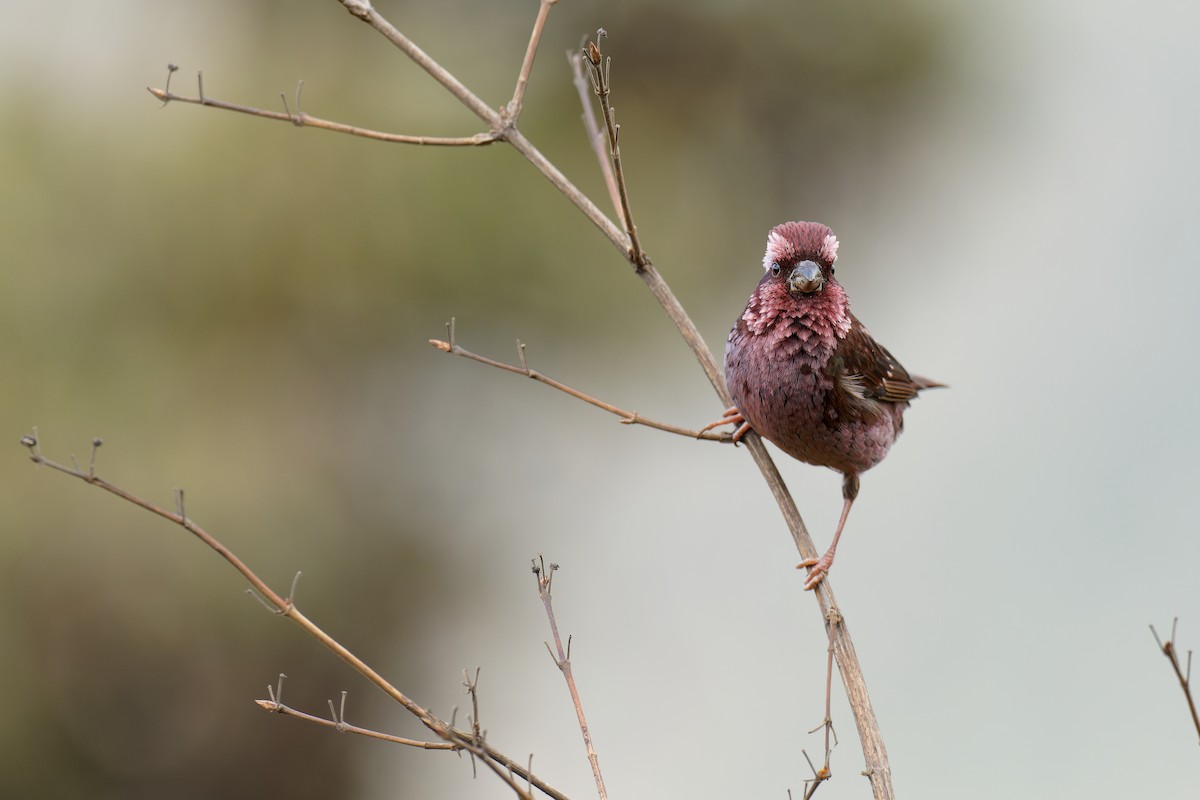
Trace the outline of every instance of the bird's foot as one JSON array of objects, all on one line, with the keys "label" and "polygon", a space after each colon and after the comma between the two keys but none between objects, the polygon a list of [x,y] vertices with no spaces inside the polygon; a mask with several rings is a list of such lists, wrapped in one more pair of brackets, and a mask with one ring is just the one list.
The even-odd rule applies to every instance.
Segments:
[{"label": "bird's foot", "polygon": [[698,433],[702,434],[713,429],[724,425],[731,424],[738,426],[732,435],[731,439],[734,444],[738,443],[751,428],[750,423],[745,419],[735,405],[725,410],[721,419],[711,423],[700,430]]},{"label": "bird's foot", "polygon": [[797,564],[796,569],[807,568],[809,572],[803,587],[806,591],[812,590],[822,582],[828,573],[833,563],[833,554],[828,552],[819,558],[813,558],[807,559]]}]

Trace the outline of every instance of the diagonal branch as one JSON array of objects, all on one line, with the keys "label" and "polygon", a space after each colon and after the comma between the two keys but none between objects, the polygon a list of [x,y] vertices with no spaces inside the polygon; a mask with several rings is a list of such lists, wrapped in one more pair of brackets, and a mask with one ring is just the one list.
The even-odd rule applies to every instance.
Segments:
[{"label": "diagonal branch", "polygon": [[513,365],[473,353],[457,345],[453,338],[453,320],[446,325],[450,332],[450,342],[432,339],[428,343],[443,352],[527,377],[558,390],[619,417],[622,424],[641,425],[690,438],[733,443],[732,433],[701,432],[657,421],[644,417],[637,412],[622,409],[577,390],[530,368],[525,358],[525,344],[518,342],[519,353],[522,361],[522,366]]},{"label": "diagonal branch", "polygon": [[512,125],[516,124],[522,110],[524,95],[537,51],[551,7],[556,4],[559,0],[540,0],[538,15],[535,21],[531,36],[517,81],[513,97],[505,110],[508,119]]},{"label": "diagonal branch", "polygon": [[[290,597],[284,598],[272,589],[228,548],[188,517],[184,513],[181,493],[177,493],[178,512],[168,511],[101,478],[95,472],[95,455],[103,441],[93,438],[92,456],[87,470],[59,463],[43,456],[36,432],[21,438],[21,444],[28,449],[33,462],[74,477],[115,495],[132,504],[183,527],[220,555],[247,579],[279,616],[288,618],[407,710],[439,738],[468,750],[482,758],[486,764],[504,780],[515,786],[505,772],[516,774],[555,800],[569,800],[566,796],[507,756],[477,740],[472,732],[459,729],[442,720],[410,698],[300,612]],[[524,796],[523,791],[515,787]]]},{"label": "diagonal branch", "polygon": [[492,129],[502,128],[504,121],[501,114],[494,110],[453,75],[427,54],[374,9],[369,0],[339,0],[349,13],[374,28],[418,65]]}]

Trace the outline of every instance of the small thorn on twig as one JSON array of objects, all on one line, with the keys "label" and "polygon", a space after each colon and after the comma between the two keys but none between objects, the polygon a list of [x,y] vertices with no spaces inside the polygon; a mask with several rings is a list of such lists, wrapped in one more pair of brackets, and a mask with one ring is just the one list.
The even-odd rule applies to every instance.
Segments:
[{"label": "small thorn on twig", "polygon": [[179,68],[175,63],[168,63],[167,68],[168,72],[163,93],[162,106],[166,106],[170,100],[170,84],[173,73],[177,71]]},{"label": "small thorn on twig", "polygon": [[32,429],[32,434],[23,435],[19,442],[28,449],[32,461],[36,464],[43,464],[45,460],[42,455],[40,449],[40,442],[38,429],[35,425]]},{"label": "small thorn on twig", "polygon": [[91,455],[89,461],[89,477],[95,478],[95,466],[97,451],[103,444],[103,440],[98,437],[93,437]]},{"label": "small thorn on twig", "polygon": [[251,596],[257,601],[266,609],[273,614],[278,615],[283,615],[287,611],[282,611],[268,601],[252,588],[245,588],[245,593]]},{"label": "small thorn on twig", "polygon": [[267,687],[269,695],[274,707],[272,710],[277,713],[282,707],[282,687],[284,680],[287,676],[281,672],[278,679],[277,689],[269,685]]},{"label": "small thorn on twig", "polygon": [[202,71],[197,71],[198,91],[199,99],[201,104],[206,104],[207,102],[204,92],[203,78]]},{"label": "small thorn on twig", "polygon": [[519,357],[523,368],[526,374],[532,376],[532,371],[528,364],[526,352],[526,345],[518,339],[516,342],[519,354]]},{"label": "small thorn on twig", "polygon": [[340,713],[337,709],[336,711],[332,699],[327,700],[330,710],[335,729],[340,733],[346,732],[348,726],[345,720],[345,705],[348,692],[344,690],[341,692]]},{"label": "small thorn on twig", "polygon": [[289,593],[285,600],[286,602],[286,610],[276,610],[276,613],[282,615],[294,608],[298,582],[302,575],[302,571],[297,571],[290,586]]},{"label": "small thorn on twig", "polygon": [[286,114],[293,125],[297,127],[304,127],[304,115],[300,112],[299,102],[303,81],[298,81],[298,83],[295,95],[295,100],[296,110],[294,114],[289,107],[285,96],[281,91],[280,96]]},{"label": "small thorn on twig", "polygon": [[175,487],[173,491],[177,513],[183,525],[185,526],[189,523],[185,511],[184,496],[184,489],[181,487]]},{"label": "small thorn on twig", "polygon": [[297,83],[295,94],[296,117],[293,124],[299,126],[303,126],[304,115],[301,110],[300,106],[300,102],[303,86],[303,81],[301,78]]}]

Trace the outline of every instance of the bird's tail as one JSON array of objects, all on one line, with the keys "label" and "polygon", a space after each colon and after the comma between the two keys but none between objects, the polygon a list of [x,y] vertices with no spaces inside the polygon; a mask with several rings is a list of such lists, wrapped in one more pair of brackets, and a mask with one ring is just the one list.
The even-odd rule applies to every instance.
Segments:
[{"label": "bird's tail", "polygon": [[947,384],[942,383],[920,376],[911,376],[911,380],[918,390],[922,390],[936,388],[950,388]]}]

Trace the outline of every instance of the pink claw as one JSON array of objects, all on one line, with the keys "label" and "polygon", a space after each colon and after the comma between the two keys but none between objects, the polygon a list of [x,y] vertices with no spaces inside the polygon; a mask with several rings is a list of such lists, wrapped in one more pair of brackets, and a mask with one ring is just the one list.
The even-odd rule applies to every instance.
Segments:
[{"label": "pink claw", "polygon": [[832,565],[833,561],[832,553],[828,552],[819,558],[807,559],[797,564],[796,569],[809,568],[809,573],[803,587],[807,591],[812,590],[822,582],[828,573]]},{"label": "pink claw", "polygon": [[738,426],[732,435],[731,441],[736,444],[751,430],[751,425],[743,416],[736,407],[729,407],[723,414],[722,418],[705,426],[698,432],[701,434],[718,427],[729,424]]}]

